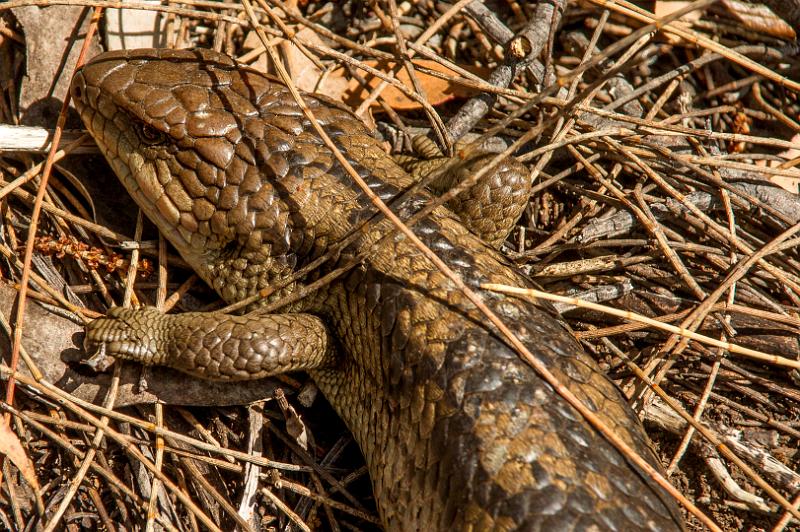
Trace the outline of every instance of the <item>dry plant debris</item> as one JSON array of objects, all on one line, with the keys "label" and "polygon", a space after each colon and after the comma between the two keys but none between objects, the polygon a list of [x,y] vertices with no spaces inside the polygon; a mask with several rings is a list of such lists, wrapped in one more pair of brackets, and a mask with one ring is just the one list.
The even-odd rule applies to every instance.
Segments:
[{"label": "dry plant debris", "polygon": [[[530,167],[536,194],[504,251],[549,292],[569,297],[558,306],[587,350],[601,362],[641,414],[673,483],[722,530],[788,530],[800,527],[779,500],[797,505],[800,494],[800,256],[800,171],[800,56],[796,38],[800,9],[796,0],[766,3],[772,9],[734,1],[652,2],[649,11],[623,1],[587,0],[537,4],[510,0],[450,3],[435,1],[320,1],[256,2],[251,8],[286,67],[305,90],[321,90],[347,103],[378,130],[392,152],[408,152],[412,137],[427,134],[452,154],[463,148],[455,142],[489,141],[513,152]],[[178,374],[139,375],[130,367],[100,378],[75,363],[77,349],[66,349],[78,327],[112,304],[143,302],[184,309],[206,308],[215,301],[132,209],[99,157],[65,156],[85,141],[62,143],[52,163],[45,163],[40,148],[7,143],[5,127],[0,135],[0,320],[5,390],[0,499],[0,527],[8,530],[105,528],[111,530],[148,528],[377,529],[365,467],[348,433],[302,374],[233,388],[190,383]],[[0,123],[56,128],[52,99],[59,103],[85,36],[91,35],[108,2],[78,0],[58,8],[46,0],[11,0],[0,7]],[[274,69],[241,4],[167,1],[159,5],[132,4],[133,10],[106,13],[90,55],[104,42],[125,43],[126,24],[150,29],[136,36],[158,46],[214,48],[258,67]],[[577,300],[596,302],[713,338],[716,346],[580,304]],[[28,307],[20,335],[13,293],[26,279]],[[741,349],[780,358],[741,357]],[[687,518],[690,529],[703,528],[694,517]]]}]

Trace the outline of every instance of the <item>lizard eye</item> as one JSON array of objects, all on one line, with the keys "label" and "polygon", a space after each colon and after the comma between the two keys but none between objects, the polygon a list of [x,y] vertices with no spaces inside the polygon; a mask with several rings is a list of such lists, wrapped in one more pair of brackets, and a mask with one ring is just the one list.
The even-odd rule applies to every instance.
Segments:
[{"label": "lizard eye", "polygon": [[165,139],[164,133],[148,125],[142,125],[140,128],[140,137],[142,141],[146,144],[150,145],[154,145],[161,144]]}]

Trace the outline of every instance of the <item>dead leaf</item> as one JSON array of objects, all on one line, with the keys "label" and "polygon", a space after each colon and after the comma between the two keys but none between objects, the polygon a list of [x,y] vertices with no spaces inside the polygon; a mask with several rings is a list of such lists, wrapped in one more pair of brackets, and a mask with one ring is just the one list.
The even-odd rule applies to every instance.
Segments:
[{"label": "dead leaf", "polygon": [[741,22],[744,28],[780,39],[789,40],[794,40],[796,36],[794,29],[786,22],[775,14],[767,7],[761,4],[754,4],[742,2],[738,0],[724,0],[720,3],[726,7],[729,15]]},{"label": "dead leaf", "polygon": [[[339,67],[327,73],[321,69],[297,46],[290,41],[285,40],[277,47],[286,68],[293,82],[298,89],[310,93],[318,93],[356,108],[368,97],[369,91],[343,67]],[[417,77],[431,105],[439,105],[457,97],[470,97],[477,91],[418,70]],[[389,86],[381,92],[383,99],[394,109],[399,111],[420,109],[421,105],[393,86]],[[417,67],[422,67],[451,76],[458,76],[455,72],[431,60],[419,59],[412,62]],[[396,66],[395,61],[365,60],[364,64],[382,72],[391,73]],[[313,43],[324,44],[318,34],[309,28],[303,28],[296,34],[301,40]],[[371,89],[380,83],[381,79],[355,67],[359,75],[363,77]],[[410,90],[414,91],[407,70],[403,68],[394,76]],[[470,69],[473,73],[488,75],[488,69]],[[376,102],[372,107],[381,108]]]},{"label": "dead leaf", "polygon": [[771,179],[772,182],[786,190],[795,194],[800,194],[800,176],[796,177],[780,176],[773,176]]},{"label": "dead leaf", "polygon": [[105,25],[106,49],[111,50],[158,47],[164,47],[167,40],[166,27],[167,17],[162,13],[137,9],[108,9],[105,14]]},{"label": "dead leaf", "polygon": [[[26,52],[26,74],[22,82],[19,105],[23,112],[22,124],[50,127],[54,125],[61,106],[61,102],[66,94],[83,41],[90,17],[82,17],[83,6],[51,6],[43,8],[34,5],[12,9],[25,34]],[[88,55],[89,58],[100,52],[99,42],[96,40],[91,43]],[[73,31],[80,37],[74,39]],[[82,21],[80,28],[75,27]]]},{"label": "dead leaf", "polygon": [[[369,90],[350,74],[349,68],[338,67],[331,71],[325,71],[316,64],[297,46],[289,40],[284,40],[276,47],[287,71],[296,87],[304,92],[321,94],[330,99],[342,102],[352,108],[357,108],[367,97],[370,91],[380,83],[381,79],[355,67],[354,68],[369,86]],[[470,97],[479,91],[418,70],[416,74],[429,103],[434,106],[439,105],[458,97]],[[421,105],[396,88],[390,85],[383,90],[381,95],[391,108],[400,111],[421,109]],[[460,75],[432,60],[416,59],[412,63],[417,67],[421,67],[455,77]],[[302,28],[296,33],[300,41],[325,45],[318,34],[309,28]],[[393,61],[367,60],[363,64],[382,72],[391,73],[397,64]],[[262,71],[275,73],[266,54],[262,54],[251,66]],[[394,76],[410,90],[415,91],[406,69],[403,68]],[[255,34],[248,34],[243,48],[254,50],[261,47],[261,43]],[[461,67],[482,78],[488,76],[490,69],[479,67]],[[372,105],[373,110],[379,110],[381,105],[376,102]]]},{"label": "dead leaf", "polygon": [[4,455],[10,459],[13,464],[17,467],[25,480],[37,493],[40,490],[33,463],[29,458],[17,436],[10,427],[5,422],[0,422],[0,454]]},{"label": "dead leaf", "polygon": [[[800,168],[796,165],[786,171],[797,174],[797,177],[789,175],[776,175],[770,176],[769,180],[785,190],[795,194],[800,194]],[[791,148],[781,152],[777,155],[786,161],[795,161],[800,159],[800,149]],[[773,168],[786,167],[781,164],[788,164],[775,160],[768,161],[757,161],[756,166],[766,166]],[[800,134],[796,134],[791,140],[792,144],[800,146]]]},{"label": "dead leaf", "polygon": [[[669,15],[687,6],[691,2],[683,0],[659,0],[655,3],[654,10],[655,18],[659,19]],[[674,26],[688,28],[688,23],[700,19],[701,11],[696,10],[682,16],[677,20],[670,23]],[[671,44],[679,44],[683,39],[669,32],[661,32],[658,37],[665,40]]]},{"label": "dead leaf", "polygon": [[308,433],[305,425],[300,416],[293,407],[288,402],[282,389],[279,388],[275,391],[274,396],[285,417],[286,423],[286,431],[297,443],[301,447],[306,451],[308,448]]},{"label": "dead leaf", "polygon": [[[797,173],[797,177],[787,176],[773,176],[769,179],[774,183],[788,191],[796,194],[800,194],[800,170],[797,166],[792,169]],[[789,149],[778,154],[779,156],[787,161],[793,161],[800,158],[800,149]],[[800,145],[800,134],[796,134],[791,140],[792,144]],[[769,166],[774,167],[780,166],[778,161],[770,161]]]},{"label": "dead leaf", "polygon": [[[338,100],[340,95],[346,90],[348,82],[340,77],[333,79],[329,76],[325,76],[323,70],[316,64],[297,46],[290,41],[285,40],[277,47],[286,68],[296,86],[301,90],[311,93],[319,92]],[[324,43],[318,34],[309,28],[304,27],[297,32],[297,36],[300,40],[314,44],[324,45]],[[325,90],[320,90],[318,86],[323,78],[325,79]]]},{"label": "dead leaf", "polygon": [[[656,18],[662,18],[686,7],[691,2],[684,0],[660,0],[655,3],[654,12]],[[692,21],[700,19],[701,11],[695,10],[681,17],[679,20],[684,22],[688,21]]]},{"label": "dead leaf", "polygon": [[[417,70],[416,74],[429,103],[434,106],[442,104],[459,97],[469,97],[477,93],[477,90]],[[409,98],[401,91],[390,85],[381,94],[382,98],[394,109],[399,111],[421,109],[421,104]],[[370,93],[356,79],[350,79],[346,90],[340,97],[343,102],[352,107],[357,107]],[[425,68],[451,76],[459,76],[456,73],[432,60],[419,59],[412,62],[416,66]],[[391,72],[394,68],[396,63],[392,61],[368,60],[365,64],[383,72]],[[415,91],[406,70],[404,67],[394,76],[410,90]],[[366,72],[359,71],[371,89],[375,87],[380,83],[381,79]],[[465,69],[481,77],[488,76],[488,69],[465,67]],[[328,79],[333,79],[345,77],[346,73],[344,68],[338,68],[331,73]],[[320,86],[324,93],[328,95],[328,80]],[[372,107],[378,107],[377,103]]]}]

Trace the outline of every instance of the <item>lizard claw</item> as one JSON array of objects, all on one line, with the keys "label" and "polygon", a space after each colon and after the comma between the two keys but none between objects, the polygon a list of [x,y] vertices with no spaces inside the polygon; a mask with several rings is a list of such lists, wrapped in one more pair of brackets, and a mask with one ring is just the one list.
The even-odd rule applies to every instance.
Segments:
[{"label": "lizard claw", "polygon": [[157,354],[157,347],[158,343],[157,332],[153,325],[165,316],[154,307],[125,308],[121,307],[112,307],[106,315],[90,322],[85,329],[84,350],[93,355],[84,362],[92,367],[105,369],[113,363],[114,359],[119,358],[137,361],[146,364],[152,364]]},{"label": "lizard claw", "polygon": [[108,355],[105,342],[95,345],[88,346],[86,341],[84,341],[84,349],[88,354],[92,348],[95,352],[88,358],[81,361],[81,363],[91,368],[94,372],[99,373],[107,371],[110,367],[116,361],[115,357]]}]

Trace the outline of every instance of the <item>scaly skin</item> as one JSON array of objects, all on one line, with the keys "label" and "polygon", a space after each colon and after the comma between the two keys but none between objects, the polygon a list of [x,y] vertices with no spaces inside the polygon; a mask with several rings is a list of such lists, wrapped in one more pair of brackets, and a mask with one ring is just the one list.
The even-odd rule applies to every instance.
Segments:
[{"label": "scaly skin", "polygon": [[[217,314],[162,315],[152,309],[117,309],[87,327],[87,346],[145,363],[169,365],[205,378],[247,379],[298,369],[307,370],[352,432],[366,458],[382,523],[389,530],[639,530],[681,530],[680,513],[669,496],[635,469],[508,347],[458,289],[411,244],[399,234],[380,240],[392,227],[378,218],[337,259],[326,262],[306,283],[369,249],[364,263],[295,303],[283,314],[234,317]],[[198,273],[230,303],[283,280],[370,219],[376,210],[323,144],[284,87],[211,51],[144,50],[103,54],[82,68],[72,82],[72,95],[85,124],[130,194]],[[655,467],[659,467],[638,421],[619,394],[550,309],[504,295],[483,292],[483,299],[566,386]],[[414,226],[414,232],[475,290],[483,282],[530,286],[530,282],[442,207]],[[305,98],[323,127],[375,193],[388,202],[413,183],[353,115],[309,95]],[[392,205],[402,218],[410,216],[431,199],[425,192]],[[273,297],[294,293],[301,285],[293,282]]]}]

